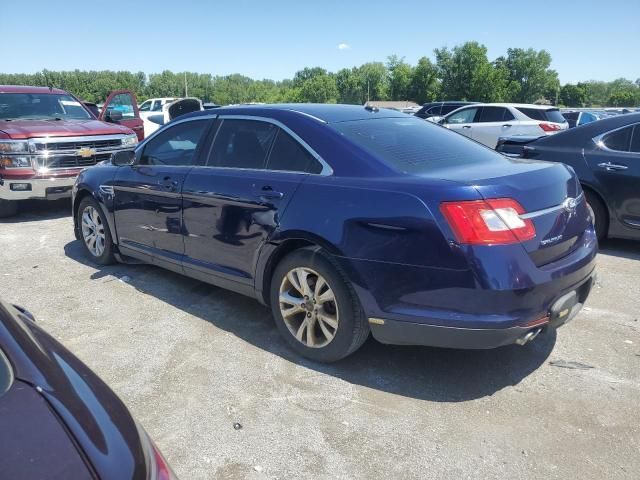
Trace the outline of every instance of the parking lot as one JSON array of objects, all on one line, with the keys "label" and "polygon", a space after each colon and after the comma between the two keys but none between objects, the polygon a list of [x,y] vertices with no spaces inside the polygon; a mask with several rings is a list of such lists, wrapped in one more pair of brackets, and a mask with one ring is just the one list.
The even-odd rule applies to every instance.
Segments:
[{"label": "parking lot", "polygon": [[0,221],[0,284],[3,299],[27,307],[45,329],[67,346],[111,386],[150,433],[180,478],[546,478],[638,478],[640,459],[640,243],[613,241],[603,244],[599,258],[599,281],[581,315],[554,334],[543,335],[525,347],[512,346],[490,351],[468,351],[384,346],[370,339],[358,353],[334,365],[318,365],[292,354],[276,331],[268,309],[246,298],[155,267],[140,265],[97,266],[89,262],[73,236],[68,201],[33,203],[24,204],[18,217]]}]

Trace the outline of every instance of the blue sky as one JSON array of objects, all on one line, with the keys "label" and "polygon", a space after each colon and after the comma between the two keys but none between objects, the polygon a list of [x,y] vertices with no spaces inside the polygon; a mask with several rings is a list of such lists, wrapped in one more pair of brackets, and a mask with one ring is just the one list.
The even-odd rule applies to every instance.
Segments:
[{"label": "blue sky", "polygon": [[76,69],[122,69],[154,73],[165,69],[219,74],[240,73],[256,78],[286,79],[305,66],[320,66],[332,71],[370,61],[385,61],[388,55],[398,54],[413,64],[423,55],[433,59],[433,48],[450,46],[476,39],[487,46],[490,60],[504,53],[508,47],[547,49],[563,83],[589,79],[606,80],[624,77],[634,80],[640,76],[640,0],[528,1],[472,1],[332,0],[266,1],[114,0],[107,2],[96,0],[31,0],[27,2],[0,1],[0,21],[3,47],[0,71],[7,73]]}]

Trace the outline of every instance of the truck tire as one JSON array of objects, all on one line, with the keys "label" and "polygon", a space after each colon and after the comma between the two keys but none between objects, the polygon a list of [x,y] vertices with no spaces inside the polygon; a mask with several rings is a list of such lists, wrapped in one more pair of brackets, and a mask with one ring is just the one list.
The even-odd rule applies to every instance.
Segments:
[{"label": "truck tire", "polygon": [[16,201],[13,201],[0,199],[0,218],[5,218],[13,216],[17,213],[17,209],[18,205]]},{"label": "truck tire", "polygon": [[366,340],[370,331],[368,322],[353,288],[346,276],[332,258],[323,249],[307,247],[295,251],[287,255],[275,268],[270,287],[270,303],[278,330],[292,349],[311,360],[326,363],[338,361],[356,351]]}]

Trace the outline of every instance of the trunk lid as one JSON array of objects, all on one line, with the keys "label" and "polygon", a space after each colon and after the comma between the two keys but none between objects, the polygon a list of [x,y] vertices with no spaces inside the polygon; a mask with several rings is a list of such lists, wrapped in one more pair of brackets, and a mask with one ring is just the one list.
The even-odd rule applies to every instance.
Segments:
[{"label": "trunk lid", "polygon": [[578,180],[574,173],[563,164],[502,157],[501,161],[470,165],[465,168],[455,168],[437,171],[439,177],[473,186],[484,199],[509,198],[517,201],[523,208],[525,212],[522,216],[530,219],[535,226],[536,237],[522,243],[523,247],[537,266],[541,266],[559,259],[571,253],[578,244],[579,240],[591,223],[589,211]]}]

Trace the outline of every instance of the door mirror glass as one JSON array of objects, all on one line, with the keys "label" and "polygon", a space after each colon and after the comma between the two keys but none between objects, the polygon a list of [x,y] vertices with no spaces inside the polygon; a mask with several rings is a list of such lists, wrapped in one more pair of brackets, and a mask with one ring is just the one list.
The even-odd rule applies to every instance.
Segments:
[{"label": "door mirror glass", "polygon": [[126,151],[122,151],[116,152],[112,155],[111,159],[111,163],[116,166],[125,166],[134,164],[135,158],[135,152],[131,150]]},{"label": "door mirror glass", "polygon": [[110,109],[106,111],[105,116],[105,121],[112,123],[116,123],[121,121],[123,119],[123,115],[121,111],[112,109]]}]

